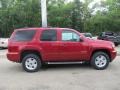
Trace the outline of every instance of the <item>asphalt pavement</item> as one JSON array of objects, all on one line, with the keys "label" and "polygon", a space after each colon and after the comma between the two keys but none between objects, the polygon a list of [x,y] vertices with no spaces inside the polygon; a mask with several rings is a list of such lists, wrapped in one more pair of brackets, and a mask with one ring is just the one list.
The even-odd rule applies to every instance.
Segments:
[{"label": "asphalt pavement", "polygon": [[0,54],[4,54],[0,56],[0,90],[120,90],[120,56],[117,56],[117,57],[109,66],[106,70],[96,70],[92,68],[88,65],[84,64],[76,65],[48,65],[43,67],[39,72],[33,73],[28,73],[23,70],[21,64],[15,63],[8,61],[5,55],[5,53],[8,51],[4,50],[0,50]]},{"label": "asphalt pavement", "polygon": [[118,46],[117,48],[116,46],[117,54],[120,55],[120,46]]}]

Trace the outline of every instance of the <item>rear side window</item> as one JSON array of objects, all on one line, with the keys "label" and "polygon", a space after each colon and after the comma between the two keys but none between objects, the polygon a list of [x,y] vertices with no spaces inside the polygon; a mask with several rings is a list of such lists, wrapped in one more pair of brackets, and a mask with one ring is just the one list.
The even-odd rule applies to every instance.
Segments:
[{"label": "rear side window", "polygon": [[36,30],[20,30],[22,31],[18,31],[16,32],[14,38],[13,36],[13,40],[18,41],[31,41],[33,38],[35,34]]},{"label": "rear side window", "polygon": [[57,31],[55,30],[44,30],[43,32],[42,30],[41,39],[39,40],[44,41],[57,41]]}]

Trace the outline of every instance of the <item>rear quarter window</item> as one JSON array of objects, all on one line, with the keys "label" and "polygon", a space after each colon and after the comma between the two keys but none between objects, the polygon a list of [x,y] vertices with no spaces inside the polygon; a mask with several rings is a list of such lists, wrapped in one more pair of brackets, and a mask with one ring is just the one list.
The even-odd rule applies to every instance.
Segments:
[{"label": "rear quarter window", "polygon": [[36,30],[20,30],[22,31],[17,31],[13,37],[12,40],[17,41],[31,41],[33,38],[36,32]]}]

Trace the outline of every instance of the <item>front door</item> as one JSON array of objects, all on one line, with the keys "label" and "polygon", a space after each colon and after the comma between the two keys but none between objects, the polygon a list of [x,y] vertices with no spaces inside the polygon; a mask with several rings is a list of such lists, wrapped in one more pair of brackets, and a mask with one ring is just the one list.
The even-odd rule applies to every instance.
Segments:
[{"label": "front door", "polygon": [[61,60],[66,61],[75,61],[84,60],[82,59],[86,58],[87,52],[87,47],[86,47],[84,42],[80,42],[80,35],[77,33],[73,31],[69,30],[64,30],[62,31],[61,32],[61,40],[59,50],[60,48],[60,56]]}]

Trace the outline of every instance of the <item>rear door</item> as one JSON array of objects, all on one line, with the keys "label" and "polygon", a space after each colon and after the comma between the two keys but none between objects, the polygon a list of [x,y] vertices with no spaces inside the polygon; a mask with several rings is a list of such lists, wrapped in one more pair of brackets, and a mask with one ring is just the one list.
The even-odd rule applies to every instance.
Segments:
[{"label": "rear door", "polygon": [[40,38],[40,46],[42,49],[42,54],[44,61],[54,61],[58,60],[59,56],[58,51],[58,41],[56,40],[58,40],[57,36],[58,36],[57,30],[53,29],[45,29],[47,30],[43,30],[41,33]]}]

